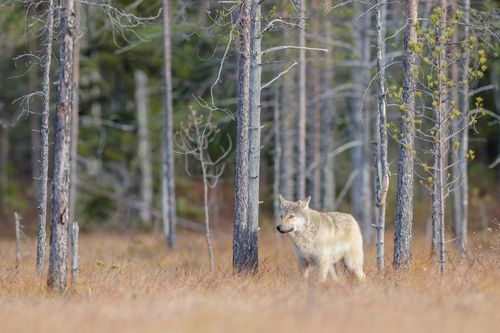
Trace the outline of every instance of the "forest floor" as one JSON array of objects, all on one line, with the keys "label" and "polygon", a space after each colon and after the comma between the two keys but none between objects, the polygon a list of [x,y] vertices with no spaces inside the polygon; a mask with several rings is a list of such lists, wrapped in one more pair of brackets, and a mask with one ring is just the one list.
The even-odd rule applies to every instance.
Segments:
[{"label": "forest floor", "polygon": [[[373,250],[368,250],[365,268],[368,278],[366,282],[360,284],[351,280],[346,272],[341,272],[342,283],[329,282],[325,285],[303,281],[298,276],[290,245],[286,239],[276,240],[270,231],[261,239],[259,272],[253,276],[234,277],[231,268],[231,235],[220,236],[215,248],[217,267],[215,273],[209,273],[204,236],[187,232],[179,232],[179,244],[174,252],[165,250],[160,237],[149,234],[127,234],[108,235],[101,233],[83,234],[80,239],[81,267],[78,284],[69,287],[65,296],[47,294],[45,278],[38,278],[34,266],[35,244],[33,240],[24,240],[23,247],[25,254],[19,267],[15,267],[15,245],[12,240],[0,239],[0,331],[5,332],[228,332],[286,331],[293,332],[427,332],[500,332],[500,236],[496,230],[471,241],[473,248],[467,259],[458,261],[451,253],[446,275],[440,279],[436,266],[428,255],[428,246],[422,237],[416,237],[413,265],[407,272],[394,272],[389,268],[384,278],[376,274]],[[388,253],[393,245],[388,244]],[[391,236],[387,234],[389,244]]]}]

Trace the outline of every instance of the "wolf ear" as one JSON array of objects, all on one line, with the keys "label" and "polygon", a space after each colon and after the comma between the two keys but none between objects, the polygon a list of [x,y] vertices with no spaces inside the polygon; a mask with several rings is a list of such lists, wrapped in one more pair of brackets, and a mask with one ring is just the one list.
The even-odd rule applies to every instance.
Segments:
[{"label": "wolf ear", "polygon": [[287,205],[290,202],[284,198],[280,193],[279,196],[280,205],[283,206]]},{"label": "wolf ear", "polygon": [[300,206],[302,209],[309,208],[309,203],[311,199],[311,196],[307,196],[305,199],[301,200],[300,201]]}]

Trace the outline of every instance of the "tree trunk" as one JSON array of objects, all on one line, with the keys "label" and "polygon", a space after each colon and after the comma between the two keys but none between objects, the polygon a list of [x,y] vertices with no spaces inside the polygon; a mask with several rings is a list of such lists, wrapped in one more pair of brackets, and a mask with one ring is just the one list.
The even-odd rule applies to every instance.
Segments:
[{"label": "tree trunk", "polygon": [[384,239],[386,208],[386,202],[389,185],[389,177],[390,175],[387,156],[388,138],[387,127],[386,106],[385,95],[386,97],[385,85],[385,41],[386,7],[381,0],[377,0],[377,11],[376,15],[377,33],[377,64],[378,80],[377,103],[376,149],[375,167],[376,201],[376,248],[377,268],[380,274],[384,269]]},{"label": "tree trunk", "polygon": [[281,112],[282,112],[279,101],[280,99],[279,93],[280,89],[278,88],[274,90],[273,120],[274,134],[274,148],[273,179],[273,202],[274,224],[275,226],[279,225],[281,221],[280,212],[280,200],[279,200],[281,185],[280,183],[281,179],[280,172],[282,168],[281,166],[282,160],[282,144],[281,123],[283,122],[281,119]]},{"label": "tree trunk", "polygon": [[[322,163],[321,170],[321,201],[320,208],[327,211],[333,210],[336,197],[335,194],[336,183],[335,178],[335,169],[334,156],[332,156],[335,141],[334,137],[335,131],[335,126],[336,108],[333,102],[333,98],[329,96],[324,99],[321,112],[321,118],[320,131],[322,135],[320,136],[321,156],[326,160]],[[333,51],[324,55],[325,65],[323,78],[324,80],[324,90],[329,90],[333,85],[334,79],[333,70]],[[325,23],[324,27],[325,33],[325,38],[328,42],[333,40],[331,18],[325,16]]]},{"label": "tree trunk", "polygon": [[251,0],[242,0],[240,4],[240,14],[238,25],[238,44],[239,48],[238,75],[238,80],[237,129],[236,152],[236,161],[234,187],[235,185],[233,223],[233,269],[236,273],[252,269],[252,259],[249,255],[249,227],[248,223],[249,185],[249,123],[250,101],[250,73],[251,51],[251,18],[250,14],[251,10]]},{"label": "tree trunk", "polygon": [[49,0],[47,11],[47,34],[44,46],[43,87],[43,105],[40,118],[40,146],[39,178],[37,212],[37,221],[38,229],[36,265],[38,273],[43,273],[45,263],[46,241],[47,200],[48,184],[49,150],[49,126],[50,104],[50,91],[51,87],[50,76],[50,69],[52,57],[52,47],[54,23],[54,5],[53,0]]},{"label": "tree trunk", "polygon": [[151,211],[153,191],[152,190],[152,176],[150,152],[149,141],[148,116],[149,102],[149,94],[147,84],[147,76],[143,71],[137,70],[135,73],[135,77],[136,87],[135,96],[137,112],[138,130],[138,155],[140,160],[141,178],[141,196],[142,206],[140,210],[140,216],[142,223],[151,224]]},{"label": "tree trunk", "polygon": [[70,175],[71,116],[73,104],[73,58],[74,54],[73,45],[75,33],[79,33],[75,29],[75,0],[62,0],[60,10],[61,19],[60,50],[59,58],[60,70],[58,80],[58,95],[56,111],[55,139],[54,146],[55,153],[54,174],[52,184],[52,213],[49,266],[48,283],[49,290],[64,292],[66,288],[66,264],[68,229],[69,205]]},{"label": "tree trunk", "polygon": [[[461,80],[463,83],[463,89],[459,91],[458,97],[461,116],[459,126],[462,130],[459,140],[460,144],[458,155],[459,170],[461,179],[459,189],[458,187],[461,219],[455,230],[457,238],[456,243],[461,252],[465,252],[467,244],[468,214],[468,177],[467,160],[466,156],[469,148],[468,140],[469,136],[468,126],[469,120],[469,85],[467,79],[468,73],[467,68],[469,67],[470,57],[468,52],[464,52],[460,65],[460,71],[462,76]],[[469,40],[470,30],[469,24],[470,22],[470,0],[465,0],[463,9],[464,31],[464,40]]]},{"label": "tree trunk", "polygon": [[407,21],[404,38],[403,53],[403,81],[402,104],[406,108],[401,112],[400,129],[400,142],[398,162],[396,205],[393,266],[396,268],[404,268],[409,266],[411,258],[412,223],[413,221],[413,189],[414,179],[413,175],[414,169],[414,127],[415,105],[415,78],[412,73],[412,69],[416,61],[416,55],[409,49],[409,44],[416,43],[416,33],[415,24],[417,21],[418,0],[405,0],[405,13]]},{"label": "tree trunk", "polygon": [[299,16],[300,14],[299,24],[300,28],[299,35],[299,62],[298,85],[298,92],[299,98],[298,113],[296,119],[296,168],[296,182],[295,199],[305,199],[306,145],[306,52],[305,48],[306,46],[305,31],[306,1],[304,0],[300,2]]},{"label": "tree trunk", "polygon": [[75,221],[69,224],[72,225],[71,232],[71,271],[72,283],[74,286],[77,282],[78,278],[78,261],[79,263],[78,254],[78,246],[79,228],[78,223]]},{"label": "tree trunk", "polygon": [[[8,215],[8,169],[9,147],[9,132],[7,124],[0,126],[0,207],[3,214],[6,219]],[[2,106],[0,103],[0,109]]]},{"label": "tree trunk", "polygon": [[[69,215],[70,227],[76,219],[75,215],[77,196],[77,178],[78,172],[77,167],[78,163],[78,148],[79,126],[79,97],[80,75],[80,35],[73,35],[74,39],[73,80],[73,105],[71,131],[71,169],[70,208]],[[81,5],[77,3],[75,6],[76,19],[75,24],[75,29],[78,33],[80,30],[81,16],[80,17],[81,9]],[[69,230],[71,233],[72,229]]]},{"label": "tree trunk", "polygon": [[162,141],[163,145],[162,164],[162,213],[166,243],[169,248],[174,248],[176,240],[176,215],[175,192],[174,151],[173,153],[173,114],[172,91],[171,62],[171,43],[169,10],[169,0],[163,0],[163,28],[164,68],[164,103],[163,136]]},{"label": "tree trunk", "polygon": [[353,38],[359,63],[358,67],[352,69],[352,80],[354,85],[353,96],[349,98],[348,105],[350,118],[349,127],[350,136],[353,141],[358,141],[362,143],[360,146],[353,147],[351,151],[351,164],[353,171],[356,174],[351,189],[351,206],[352,214],[360,224],[363,237],[364,244],[367,245],[371,243],[372,225],[372,185],[370,181],[370,167],[372,159],[369,154],[370,148],[370,113],[364,108],[362,103],[367,104],[368,102],[365,97],[365,91],[369,84],[369,66],[370,58],[369,37],[370,21],[368,15],[364,14],[368,9],[368,4],[356,4],[358,16],[364,13],[358,20],[353,28]]}]

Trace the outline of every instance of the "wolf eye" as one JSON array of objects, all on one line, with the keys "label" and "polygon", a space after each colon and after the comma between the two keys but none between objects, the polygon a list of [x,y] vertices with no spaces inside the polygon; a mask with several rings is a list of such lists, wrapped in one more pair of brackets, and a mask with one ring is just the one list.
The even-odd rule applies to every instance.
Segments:
[{"label": "wolf eye", "polygon": [[295,216],[293,214],[288,216],[290,217],[288,218],[293,219]]}]

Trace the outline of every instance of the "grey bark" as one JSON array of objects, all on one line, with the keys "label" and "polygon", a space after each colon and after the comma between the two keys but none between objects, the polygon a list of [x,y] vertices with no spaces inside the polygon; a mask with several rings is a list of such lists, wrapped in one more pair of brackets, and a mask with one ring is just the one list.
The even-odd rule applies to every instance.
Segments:
[{"label": "grey bark", "polygon": [[412,73],[412,69],[416,61],[416,57],[409,47],[409,42],[416,42],[416,35],[415,24],[417,17],[418,0],[405,0],[405,15],[407,20],[403,44],[403,81],[402,104],[405,105],[405,110],[401,112],[400,125],[400,141],[398,161],[395,228],[394,235],[394,245],[393,266],[396,268],[405,268],[409,266],[411,258],[412,224],[413,220],[413,192],[414,178],[413,174],[414,168],[414,127],[415,105],[415,78]]},{"label": "grey bark", "polygon": [[76,3],[75,6],[76,19],[75,24],[75,35],[73,35],[74,41],[73,54],[73,108],[71,122],[71,176],[69,221],[75,221],[77,194],[77,183],[76,181],[78,173],[77,165],[78,159],[78,148],[79,126],[79,97],[80,75],[80,34],[79,36],[81,18],[80,14],[81,12],[80,4]]},{"label": "grey bark", "polygon": [[163,22],[164,74],[164,100],[163,131],[162,144],[163,142],[162,167],[162,213],[166,243],[169,248],[174,248],[176,241],[176,215],[175,192],[174,151],[173,153],[173,114],[172,91],[171,62],[171,42],[169,10],[169,0],[163,0]]},{"label": "grey bark", "polygon": [[75,30],[75,0],[62,0],[60,8],[61,25],[59,62],[60,66],[58,81],[58,94],[56,110],[56,119],[54,149],[55,153],[54,160],[54,174],[52,184],[52,210],[48,284],[49,289],[58,292],[65,292],[67,280],[66,274],[67,269],[66,265],[69,215],[70,166],[71,126],[71,119],[73,103],[73,67],[74,53],[73,49]]},{"label": "grey bark", "polygon": [[280,205],[279,198],[281,186],[281,177],[280,173],[282,169],[281,162],[282,164],[282,156],[283,154],[282,149],[281,118],[281,110],[279,101],[280,99],[279,93],[280,89],[274,89],[273,117],[274,137],[274,152],[273,175],[273,202],[274,224],[276,227],[280,223],[281,219],[280,214]]},{"label": "grey bark", "polygon": [[234,198],[233,227],[233,270],[237,273],[255,269],[251,252],[250,227],[248,224],[249,184],[249,127],[250,97],[250,73],[251,51],[251,0],[242,0],[240,4],[240,11],[238,25],[238,50],[239,54],[238,67],[238,95],[237,114],[236,118],[237,124],[236,163],[234,184],[235,190]]},{"label": "grey bark", "polygon": [[384,271],[384,237],[386,214],[386,203],[389,186],[389,179],[390,173],[388,163],[387,148],[388,150],[388,138],[387,127],[385,79],[385,43],[386,7],[381,0],[377,0],[377,11],[376,15],[377,35],[377,70],[378,74],[377,105],[376,147],[375,169],[376,199],[376,248],[377,268],[380,274]]},{"label": "grey bark", "polygon": [[40,144],[39,181],[38,192],[37,215],[38,234],[37,241],[37,248],[36,265],[38,273],[42,274],[45,264],[46,239],[47,202],[48,182],[49,150],[49,125],[50,103],[50,71],[52,56],[52,47],[54,23],[54,5],[53,0],[49,0],[47,11],[47,34],[44,46],[43,87],[43,104],[40,119]]},{"label": "grey bark", "polygon": [[[468,72],[467,71],[470,61],[470,55],[465,51],[460,63],[461,80],[463,84],[463,88],[459,91],[458,95],[460,112],[461,114],[459,128],[464,128],[460,134],[460,145],[458,155],[460,178],[461,176],[460,186],[458,189],[459,196],[461,221],[458,221],[455,231],[456,233],[456,244],[459,251],[465,252],[467,245],[468,215],[468,164],[466,156],[469,148],[469,133],[468,129],[469,117],[469,85],[467,79]],[[464,35],[464,40],[469,40],[470,32],[470,0],[465,0],[463,5]]]},{"label": "grey bark", "polygon": [[72,224],[71,233],[71,271],[72,283],[73,285],[77,283],[78,279],[78,262],[79,264],[78,249],[79,227],[77,222],[75,220]]},{"label": "grey bark", "polygon": [[141,190],[141,199],[143,207],[140,211],[140,216],[142,223],[151,224],[151,215],[149,207],[151,207],[153,194],[152,185],[152,175],[150,151],[149,140],[148,117],[149,101],[149,94],[147,84],[147,76],[143,71],[137,70],[135,73],[135,77],[136,87],[135,96],[137,112],[138,130],[138,156],[140,160],[141,180],[140,186]]},{"label": "grey bark", "polygon": [[299,98],[298,113],[296,119],[296,180],[295,184],[296,188],[295,193],[296,200],[305,198],[306,154],[306,73],[306,55],[305,53],[306,41],[305,37],[306,1],[300,1],[299,18],[299,24],[300,28],[299,35],[299,62],[298,85],[298,94]]},{"label": "grey bark", "polygon": [[[332,96],[328,96],[324,101],[322,106],[320,131],[322,134],[320,139],[321,151],[321,155],[326,157],[325,161],[322,165],[321,170],[321,202],[320,206],[322,210],[330,211],[334,209],[334,205],[336,198],[335,162],[334,157],[329,153],[333,151],[335,141],[334,137],[335,133],[334,126],[336,114],[336,108],[333,102]],[[333,86],[334,77],[333,70],[333,51],[325,54],[324,87],[326,91]],[[326,17],[324,26],[325,32],[325,40],[332,40],[332,26],[330,17]]]},{"label": "grey bark", "polygon": [[[311,134],[307,136],[311,138],[311,164],[318,165],[321,158],[321,141],[320,137],[327,133],[321,133],[321,107],[319,99],[317,98],[320,94],[320,70],[319,65],[320,61],[317,56],[312,56],[313,61],[309,68],[311,74],[309,80],[311,84],[311,93],[314,98],[313,99],[311,109],[312,117],[312,121],[310,125]],[[310,186],[311,184],[310,191],[311,199],[310,206],[315,209],[321,209],[321,167],[314,167],[311,173]],[[311,9],[317,12],[311,16],[311,33],[315,36],[319,36],[319,23],[318,19],[319,7],[319,0],[311,0]]]},{"label": "grey bark", "polygon": [[367,245],[371,243],[372,231],[372,185],[370,179],[370,169],[372,158],[370,154],[370,130],[371,124],[370,117],[370,113],[363,105],[369,103],[365,98],[365,91],[369,84],[369,67],[370,57],[369,36],[370,24],[369,15],[364,14],[368,9],[368,5],[364,3],[356,3],[356,11],[358,15],[362,15],[353,26],[353,38],[357,57],[360,64],[358,67],[353,68],[351,76],[354,85],[353,97],[348,98],[348,106],[350,118],[349,125],[350,140],[363,142],[363,145],[354,147],[351,151],[351,166],[356,175],[353,182],[350,199],[352,214],[360,224],[363,237],[364,244]]}]

